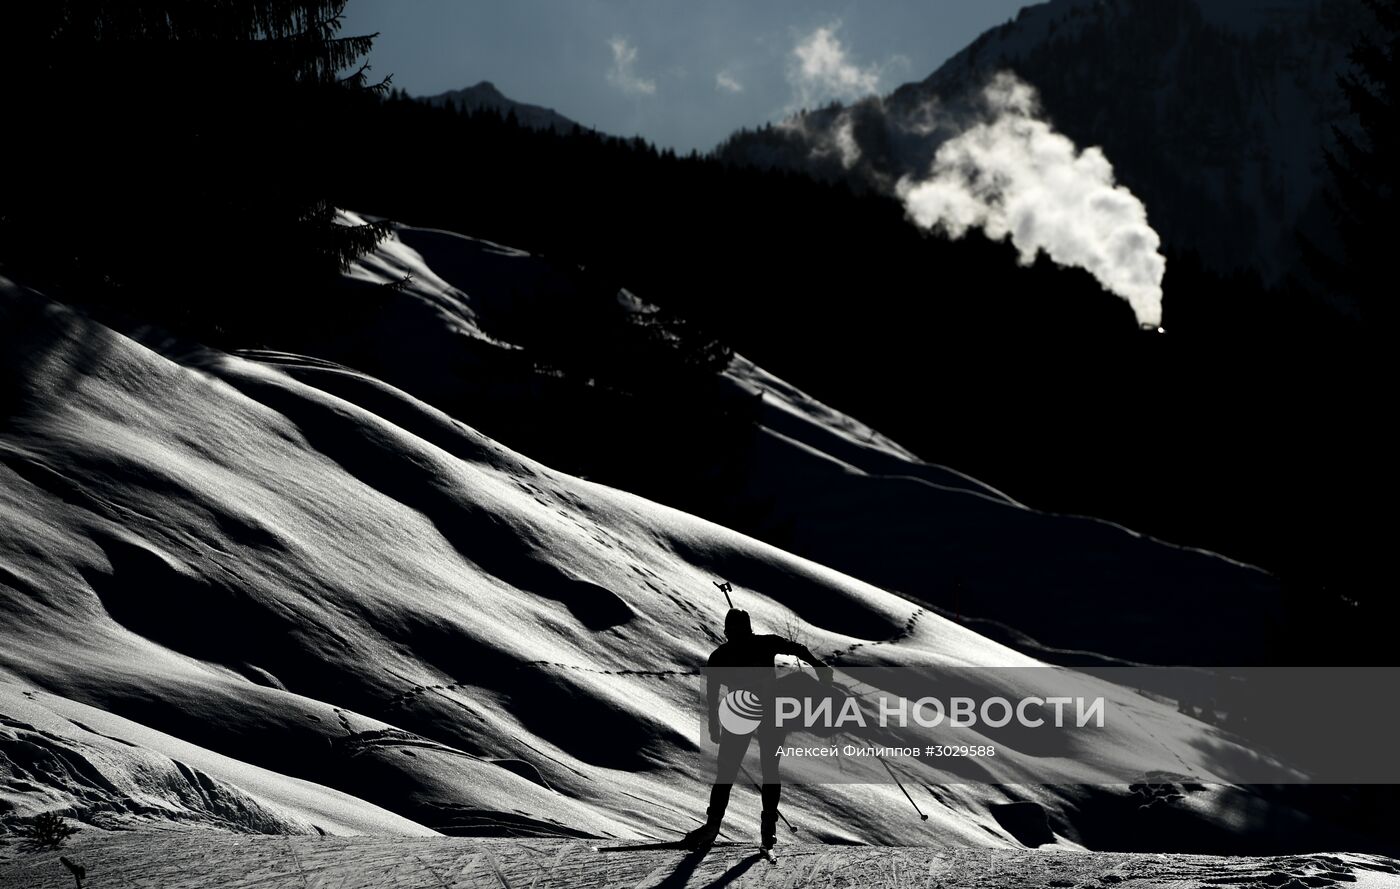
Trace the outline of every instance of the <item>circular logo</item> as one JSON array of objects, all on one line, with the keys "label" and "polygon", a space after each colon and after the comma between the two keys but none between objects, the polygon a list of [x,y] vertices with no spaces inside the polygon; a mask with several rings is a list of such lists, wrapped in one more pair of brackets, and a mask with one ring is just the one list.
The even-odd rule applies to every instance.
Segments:
[{"label": "circular logo", "polygon": [[724,729],[733,734],[742,735],[751,733],[759,726],[763,712],[761,699],[751,691],[741,689],[732,691],[724,698],[719,707],[719,718]]}]

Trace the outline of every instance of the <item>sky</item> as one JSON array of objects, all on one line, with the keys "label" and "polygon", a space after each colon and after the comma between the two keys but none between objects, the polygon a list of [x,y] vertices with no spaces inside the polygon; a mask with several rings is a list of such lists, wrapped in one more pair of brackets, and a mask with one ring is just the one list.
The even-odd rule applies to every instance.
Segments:
[{"label": "sky", "polygon": [[735,129],[780,119],[795,109],[874,92],[884,93],[905,82],[921,80],[986,29],[1010,19],[1027,0],[698,0],[349,0],[343,34],[380,32],[369,60],[376,75],[393,74],[395,85],[414,95],[431,95],[488,80],[514,100],[549,107],[578,122],[618,136],[640,135],[664,148],[709,150]]}]

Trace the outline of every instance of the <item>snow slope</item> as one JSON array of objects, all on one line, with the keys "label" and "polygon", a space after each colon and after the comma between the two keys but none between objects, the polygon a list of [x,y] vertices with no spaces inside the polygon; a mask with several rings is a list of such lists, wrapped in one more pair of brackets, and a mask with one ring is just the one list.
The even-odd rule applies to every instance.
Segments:
[{"label": "snow slope", "polygon": [[[1216,556],[1172,547],[1100,520],[1046,515],[1020,506],[1011,497],[950,468],[926,463],[869,427],[820,403],[740,356],[724,377],[731,399],[754,417],[753,434],[726,471],[741,478],[738,512],[759,515],[764,537],[779,546],[943,610],[1001,622],[1028,632],[1047,645],[1160,663],[1240,664],[1262,662],[1271,627],[1280,617],[1281,590],[1274,577]],[[576,285],[548,264],[523,252],[449,232],[397,225],[391,239],[352,271],[357,280],[377,284],[412,279],[369,329],[386,334],[330,344],[321,354],[336,354],[431,403],[450,406],[463,390],[485,391],[482,397],[548,421],[549,410],[524,390],[497,383],[493,369],[514,357],[500,318],[515,295],[532,291],[567,292]],[[589,429],[592,436],[612,436],[617,450],[630,448],[645,425]],[[671,470],[703,477],[713,466],[676,464]],[[565,438],[573,431],[562,423],[548,433]],[[910,411],[938,411],[936,404],[910,404]]]},{"label": "snow slope", "polygon": [[108,826],[138,825],[152,820],[190,823],[244,832],[311,834],[319,826],[333,833],[431,835],[432,831],[354,797],[217,754],[100,709],[6,682],[0,685],[0,751],[13,770],[1,780],[0,810],[25,818],[48,810],[73,811]]},{"label": "snow slope", "polygon": [[[53,807],[106,827],[142,820],[196,821],[242,830],[669,837],[698,823],[713,754],[698,743],[696,670],[716,641],[721,612],[710,580],[726,576],[761,629],[797,628],[816,650],[839,654],[842,665],[1017,666],[1036,662],[864,580],[651,501],[549,469],[380,380],[329,363],[283,357],[257,361],[115,331],[7,282],[0,291],[0,416],[0,750],[2,810],[24,815]],[[897,788],[881,785],[789,787],[783,809],[811,841],[1016,845],[994,808],[1011,800],[1039,805],[1069,847],[1109,821],[1157,817],[1107,777],[1201,748],[1245,753],[1231,737],[1127,689],[1105,690],[1132,718],[1085,747],[1079,785],[1033,785],[1038,751],[1007,743],[991,774],[1003,786],[927,786],[921,823]],[[1015,545],[1063,526],[1044,548],[1113,542],[1127,550],[1080,554],[1081,565],[1152,552],[1140,576],[1253,577],[1257,572],[1138,538],[1112,526],[1036,515],[952,472],[912,462],[894,445],[743,364],[734,385],[764,385],[784,461],[802,453],[834,504],[856,496],[856,480],[929,498],[892,494],[896,511],[937,510],[936,528],[968,522],[993,546],[997,520],[1027,521],[1006,538]],[[1219,786],[1205,769],[1173,817],[1193,826],[1193,839],[1248,836],[1240,812],[1265,812],[1274,843],[1316,834],[1317,824],[1244,791]],[[397,310],[442,336],[508,351],[471,322],[489,311],[423,268]],[[455,274],[477,262],[530,269],[525,256],[477,241],[464,247]],[[730,831],[751,831],[756,801],[738,789]],[[401,236],[370,263],[421,262]],[[440,342],[412,343],[429,367]],[[911,766],[910,785],[936,778]]]}]

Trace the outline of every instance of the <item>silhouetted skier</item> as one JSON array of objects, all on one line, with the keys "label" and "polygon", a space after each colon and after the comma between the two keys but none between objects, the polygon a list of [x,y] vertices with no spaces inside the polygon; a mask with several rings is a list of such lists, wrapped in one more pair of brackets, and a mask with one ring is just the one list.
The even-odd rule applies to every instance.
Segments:
[{"label": "silhouetted skier", "polygon": [[[706,823],[688,834],[682,843],[693,848],[710,844],[718,834],[729,800],[731,788],[753,736],[758,735],[762,786],[761,836],[763,848],[769,848],[775,843],[779,801],[781,792],[778,750],[785,732],[777,727],[772,716],[773,691],[777,679],[774,669],[774,658],[778,655],[796,656],[815,667],[822,681],[829,684],[832,670],[803,645],[780,636],[754,634],[747,611],[731,608],[725,617],[725,641],[709,657],[707,673],[707,708],[710,738],[719,745],[715,782],[712,788]],[[761,700],[764,715],[755,732],[735,733],[722,726],[720,716],[721,686],[727,686],[730,692],[741,689],[754,693]]]}]

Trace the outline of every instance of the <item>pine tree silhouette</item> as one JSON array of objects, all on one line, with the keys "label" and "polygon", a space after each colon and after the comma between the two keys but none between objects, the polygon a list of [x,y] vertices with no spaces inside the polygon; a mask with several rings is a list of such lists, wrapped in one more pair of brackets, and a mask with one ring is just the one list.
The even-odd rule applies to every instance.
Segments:
[{"label": "pine tree silhouette", "polygon": [[387,81],[371,82],[363,59],[375,35],[339,36],[344,0],[251,0],[232,4],[184,0],[46,0],[6,4],[0,15],[0,64],[5,82],[30,87],[13,95],[5,114],[12,150],[0,195],[0,267],[67,296],[215,333],[267,324],[266,313],[295,314],[299,307],[285,298],[317,283],[382,238],[384,227],[340,225],[334,212],[335,184],[356,159],[334,134],[359,93],[387,88]]}]

